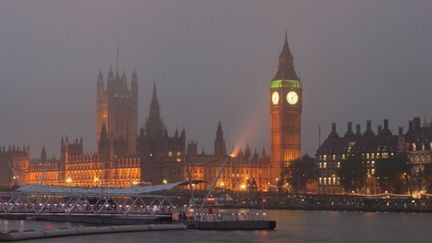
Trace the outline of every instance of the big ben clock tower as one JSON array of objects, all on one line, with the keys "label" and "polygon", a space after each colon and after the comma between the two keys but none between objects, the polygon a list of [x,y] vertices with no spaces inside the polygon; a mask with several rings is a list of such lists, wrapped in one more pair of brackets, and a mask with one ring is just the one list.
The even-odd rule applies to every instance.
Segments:
[{"label": "big ben clock tower", "polygon": [[273,180],[271,184],[276,184],[278,179],[280,178],[281,168],[288,166],[291,161],[300,157],[301,151],[301,123],[302,101],[302,85],[295,71],[293,63],[293,58],[288,45],[287,36],[285,33],[285,40],[283,48],[279,57],[278,70],[271,82],[270,91],[270,114],[271,118],[270,122],[271,132],[271,153],[272,175]]}]

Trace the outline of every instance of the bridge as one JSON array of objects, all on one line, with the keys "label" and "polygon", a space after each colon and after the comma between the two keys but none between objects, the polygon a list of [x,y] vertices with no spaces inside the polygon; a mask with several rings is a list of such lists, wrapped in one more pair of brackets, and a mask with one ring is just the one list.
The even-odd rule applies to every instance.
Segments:
[{"label": "bridge", "polygon": [[26,192],[15,192],[0,192],[0,216],[26,215],[27,216],[50,215],[87,215],[100,216],[104,215],[119,216],[145,216],[168,215],[174,213],[183,211],[185,208],[180,208],[174,205],[171,200],[174,197],[165,196],[151,195],[107,193],[88,194],[68,193],[48,193]]}]

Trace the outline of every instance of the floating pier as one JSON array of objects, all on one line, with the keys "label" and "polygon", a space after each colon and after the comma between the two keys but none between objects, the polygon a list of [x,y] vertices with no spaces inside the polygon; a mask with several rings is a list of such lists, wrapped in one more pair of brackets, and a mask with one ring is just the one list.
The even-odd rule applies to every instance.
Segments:
[{"label": "floating pier", "polygon": [[93,226],[89,227],[84,227],[62,228],[54,230],[30,230],[21,232],[15,231],[11,231],[7,233],[0,233],[0,241],[11,241],[26,240],[43,238],[58,237],[72,236],[94,234],[99,234],[131,232],[159,231],[166,230],[183,230],[187,229],[186,225],[179,223],[177,224],[159,224],[137,225],[128,225],[106,226],[97,227]]},{"label": "floating pier", "polygon": [[244,220],[246,221],[184,221],[188,229],[209,230],[274,230],[276,227],[276,221],[270,221],[272,220],[264,221],[260,220],[250,221]]}]

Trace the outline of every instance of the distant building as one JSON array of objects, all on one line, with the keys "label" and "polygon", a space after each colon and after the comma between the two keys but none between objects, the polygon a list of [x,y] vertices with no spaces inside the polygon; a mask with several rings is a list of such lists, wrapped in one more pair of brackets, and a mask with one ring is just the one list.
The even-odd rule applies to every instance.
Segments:
[{"label": "distant building", "polygon": [[[13,186],[17,185],[19,180],[24,177],[29,167],[30,162],[29,158],[29,154],[30,150],[28,145],[20,147],[15,145],[9,145],[8,147],[2,146],[0,148],[0,186]],[[16,175],[12,174],[11,167],[15,170]]]},{"label": "distant building", "polygon": [[418,170],[423,170],[424,166],[425,165],[432,162],[432,128],[431,123],[427,123],[425,120],[422,125],[420,118],[416,117],[414,119],[409,121],[409,128],[405,135],[405,148],[408,153],[409,160],[414,165],[414,169]]},{"label": "distant building", "polygon": [[[72,144],[67,138],[61,141],[61,159],[46,159],[46,156],[41,156],[40,160],[30,162],[28,169],[22,178],[23,184],[39,184],[68,186],[89,187],[128,187],[134,184],[140,183],[140,171],[139,158],[135,156],[130,156],[120,157],[116,156],[112,159],[107,160],[107,156],[102,153],[84,153],[82,148],[83,146],[82,140],[77,139]],[[41,155],[46,151],[43,149]]]},{"label": "distant building", "polygon": [[377,183],[375,175],[375,162],[379,159],[383,159],[390,158],[400,152],[404,151],[404,136],[401,128],[399,135],[393,135],[389,128],[389,121],[385,118],[383,126],[378,126],[378,130],[376,134],[372,129],[371,120],[367,121],[367,129],[362,133],[359,125],[356,126],[355,133],[352,128],[352,123],[348,122],[347,130],[343,136],[339,136],[336,130],[336,124],[333,122],[331,132],[325,141],[321,145],[317,151],[316,157],[319,170],[318,187],[318,193],[328,194],[343,193],[344,191],[340,183],[340,179],[335,171],[344,163],[348,156],[354,155],[358,155],[363,158],[363,162],[367,168],[367,184],[363,193],[374,194],[380,192]]},{"label": "distant building", "polygon": [[[255,148],[253,153],[248,144],[245,151],[239,150],[234,158],[230,158],[216,185],[216,188],[231,191],[269,191],[271,186],[272,177],[271,176],[271,168],[270,159],[263,148],[260,155]],[[191,178],[199,180],[204,180],[209,183],[194,186],[194,190],[208,190],[219,172],[226,157],[228,156],[221,123],[219,122],[217,127],[216,136],[214,143],[214,154],[206,154],[203,150],[199,155],[197,152],[197,142],[192,141],[188,144],[188,148],[186,156],[190,169]],[[188,178],[188,172],[185,170],[184,178]]]}]

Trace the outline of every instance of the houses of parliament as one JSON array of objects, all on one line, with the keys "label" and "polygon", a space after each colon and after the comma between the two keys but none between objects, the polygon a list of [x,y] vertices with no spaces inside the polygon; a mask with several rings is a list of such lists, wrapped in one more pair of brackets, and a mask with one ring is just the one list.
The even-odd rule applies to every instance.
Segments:
[{"label": "houses of parliament", "polygon": [[[84,152],[84,142],[82,138],[71,139],[67,137],[60,139],[60,158],[48,158],[44,146],[38,160],[29,160],[29,146],[19,147],[14,145],[7,147],[0,147],[0,184],[14,184],[19,180],[21,184],[39,184],[84,187],[127,187],[143,184],[160,184],[188,180],[189,177],[210,182],[196,185],[196,190],[204,190],[208,188],[220,169],[224,159],[228,152],[221,122],[217,124],[214,142],[214,152],[209,154],[198,150],[198,141],[187,140],[185,130],[169,133],[162,117],[156,83],[154,84],[144,127],[138,128],[138,76],[134,68],[129,80],[125,72],[119,73],[118,50],[115,71],[111,66],[106,76],[100,70],[96,82],[97,89],[96,98],[96,137],[97,151],[90,153]],[[270,85],[270,115],[271,151],[269,156],[264,148],[258,150],[247,147],[239,151],[235,157],[230,159],[216,186],[223,189],[235,191],[249,190],[268,191],[276,187],[282,165],[286,166],[289,161],[300,156],[301,84],[294,70],[293,59],[286,39],[279,60],[278,70]]]}]

